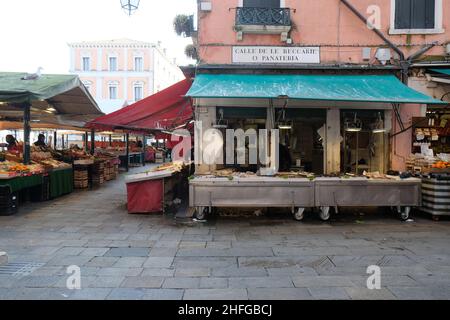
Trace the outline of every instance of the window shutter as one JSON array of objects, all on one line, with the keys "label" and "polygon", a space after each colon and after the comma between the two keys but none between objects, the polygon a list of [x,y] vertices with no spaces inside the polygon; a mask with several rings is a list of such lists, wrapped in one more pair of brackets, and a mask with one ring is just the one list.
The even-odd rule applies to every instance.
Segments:
[{"label": "window shutter", "polygon": [[279,8],[280,6],[280,0],[244,0],[243,2],[243,6],[245,7],[249,7],[268,8]]},{"label": "window shutter", "polygon": [[412,11],[411,0],[396,0],[395,5],[396,5],[395,10],[395,28],[398,29],[410,29],[411,27],[411,13]]},{"label": "window shutter", "polygon": [[435,19],[435,1],[437,0],[428,0],[430,1],[425,1],[425,28],[430,29],[434,29],[436,24]]}]

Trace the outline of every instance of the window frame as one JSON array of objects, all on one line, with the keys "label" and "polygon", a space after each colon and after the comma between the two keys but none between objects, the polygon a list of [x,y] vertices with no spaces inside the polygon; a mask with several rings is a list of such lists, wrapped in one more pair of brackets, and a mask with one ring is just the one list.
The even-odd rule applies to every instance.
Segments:
[{"label": "window frame", "polygon": [[[88,72],[92,71],[91,64],[91,57],[89,56],[82,56],[81,59],[81,70],[84,72]],[[86,70],[85,65],[85,59],[89,60],[88,61],[88,67]]]},{"label": "window frame", "polygon": [[[119,84],[117,83],[109,83],[108,86],[108,100],[118,100],[119,98],[118,99]],[[115,96],[113,99],[111,96],[111,89],[114,88],[115,88]]]},{"label": "window frame", "polygon": [[[118,70],[118,59],[117,55],[109,55],[108,58],[108,71],[113,72],[117,72]],[[111,59],[115,59],[115,70],[112,70],[111,65]]]},{"label": "window frame", "polygon": [[[144,84],[141,82],[137,82],[133,84],[133,98],[135,102],[136,102],[143,99],[144,97]],[[141,95],[140,99],[137,99],[136,94],[136,89],[139,88],[141,89]]]},{"label": "window frame", "polygon": [[[135,56],[134,57],[133,61],[134,67],[134,71],[137,72],[144,72],[144,57],[141,55],[137,55]],[[142,60],[141,61],[141,67],[138,71],[136,61],[138,59]]]},{"label": "window frame", "polygon": [[[286,0],[280,0],[280,8],[285,8],[286,6]],[[238,7],[243,7],[243,0],[238,0]]]},{"label": "window frame", "polygon": [[446,32],[443,28],[443,0],[435,0],[435,28],[431,29],[395,29],[396,5],[396,0],[391,0],[391,10],[390,25],[389,34],[393,35],[400,34],[440,34]]}]

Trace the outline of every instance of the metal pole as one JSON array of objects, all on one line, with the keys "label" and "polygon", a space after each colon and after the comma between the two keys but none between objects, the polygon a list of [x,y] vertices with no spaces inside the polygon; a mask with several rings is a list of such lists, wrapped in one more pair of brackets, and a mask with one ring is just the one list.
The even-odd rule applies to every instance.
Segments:
[{"label": "metal pole", "polygon": [[30,162],[30,133],[31,129],[30,125],[31,115],[31,108],[30,104],[26,104],[24,107],[24,124],[23,122],[24,128],[24,137],[23,156],[23,160],[24,164],[29,164]]},{"label": "metal pole", "polygon": [[85,152],[88,152],[89,149],[88,144],[88,132],[85,132],[84,136],[83,134],[84,142],[84,146]]},{"label": "metal pole", "polygon": [[110,148],[112,145],[112,136],[113,135],[109,134],[109,144]]},{"label": "metal pole", "polygon": [[91,140],[90,153],[92,156],[95,152],[95,129],[91,129]]},{"label": "metal pole", "polygon": [[125,137],[126,149],[126,170],[128,173],[129,169],[129,133],[127,133]]},{"label": "metal pole", "polygon": [[61,135],[61,144],[63,151],[65,148],[65,142],[64,144],[65,140],[64,135]]},{"label": "metal pole", "polygon": [[147,135],[143,134],[142,147],[143,145],[142,149],[142,153],[143,157],[142,161],[142,165],[145,166],[145,162],[146,146],[146,136]]},{"label": "metal pole", "polygon": [[53,139],[54,141],[53,140],[54,150],[58,149],[57,148],[57,132],[55,129],[53,136]]}]

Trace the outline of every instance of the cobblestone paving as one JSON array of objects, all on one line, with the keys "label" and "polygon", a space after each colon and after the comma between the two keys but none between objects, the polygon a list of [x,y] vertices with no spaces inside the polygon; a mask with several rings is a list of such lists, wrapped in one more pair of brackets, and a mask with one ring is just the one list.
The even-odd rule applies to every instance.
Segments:
[{"label": "cobblestone paving", "polygon": [[[414,222],[401,222],[392,216],[381,213],[357,217],[352,213],[341,214],[329,223],[320,222],[316,214],[308,214],[303,222],[296,222],[288,214],[263,217],[219,217],[206,223],[193,222],[189,220],[175,220],[172,216],[127,214],[125,206],[125,187],[122,178],[92,192],[78,192],[50,202],[24,205],[16,216],[0,217],[0,250],[8,253],[10,263],[33,263],[42,265],[26,276],[0,274],[0,299],[284,299],[450,299],[450,223],[448,219],[435,223],[425,215],[414,215]],[[67,268],[70,264],[81,267],[81,290],[67,290]],[[381,266],[381,290],[369,290],[366,285],[368,265]]]}]

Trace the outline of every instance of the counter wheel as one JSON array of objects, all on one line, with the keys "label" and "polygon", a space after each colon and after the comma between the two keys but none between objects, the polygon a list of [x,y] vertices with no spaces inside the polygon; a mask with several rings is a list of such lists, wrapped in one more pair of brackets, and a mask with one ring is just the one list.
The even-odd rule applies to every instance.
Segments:
[{"label": "counter wheel", "polygon": [[305,208],[298,208],[294,213],[294,219],[297,221],[302,221],[304,217],[304,214]]},{"label": "counter wheel", "polygon": [[397,212],[399,213],[400,217],[401,220],[404,221],[408,220],[410,216],[411,207],[407,206],[408,207],[397,207]]},{"label": "counter wheel", "polygon": [[330,218],[330,207],[320,207],[320,211],[319,213],[320,219],[324,221],[328,221]]},{"label": "counter wheel", "polygon": [[211,211],[209,207],[197,207],[195,215],[195,218],[198,220],[205,220],[207,216],[210,212]]}]

